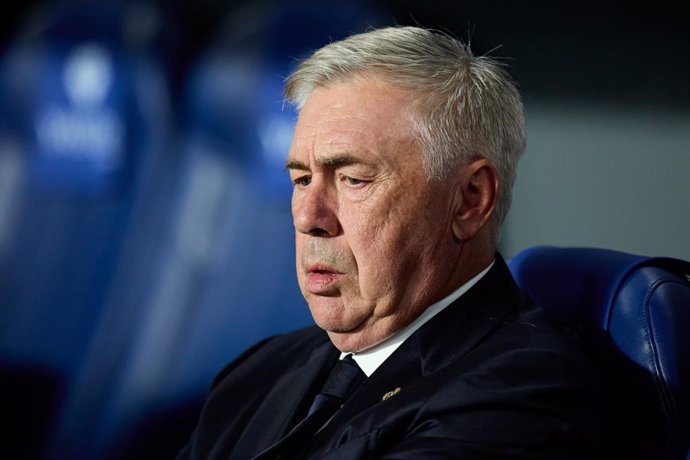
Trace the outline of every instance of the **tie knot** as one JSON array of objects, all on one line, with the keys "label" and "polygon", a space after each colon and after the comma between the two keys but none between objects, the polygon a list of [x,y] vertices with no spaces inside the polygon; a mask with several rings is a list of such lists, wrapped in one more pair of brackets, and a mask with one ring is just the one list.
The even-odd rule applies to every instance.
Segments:
[{"label": "tie knot", "polygon": [[337,398],[344,402],[367,377],[354,360],[351,353],[344,358],[339,360],[331,371],[321,391],[321,394],[327,394]]},{"label": "tie knot", "polygon": [[327,378],[319,394],[317,394],[308,412],[308,416],[318,411],[324,413],[334,413],[350,396],[366,378],[366,376],[353,359],[351,353],[344,358],[338,361],[333,368]]}]

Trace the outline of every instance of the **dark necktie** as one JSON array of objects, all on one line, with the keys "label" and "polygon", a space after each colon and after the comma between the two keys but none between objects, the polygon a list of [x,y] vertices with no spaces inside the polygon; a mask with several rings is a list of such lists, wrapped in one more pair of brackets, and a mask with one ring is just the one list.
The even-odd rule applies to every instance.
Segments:
[{"label": "dark necktie", "polygon": [[319,394],[316,395],[308,412],[307,417],[300,422],[286,435],[252,460],[277,458],[281,454],[292,450],[297,446],[303,445],[305,441],[314,435],[335,413],[367,377],[353,359],[350,353],[344,358],[338,361],[329,374]]},{"label": "dark necktie", "polygon": [[316,413],[328,410],[332,415],[350,396],[364,380],[366,376],[349,353],[346,357],[338,361],[328,376],[322,388],[321,392],[317,394],[309,409],[307,417],[311,416]]}]

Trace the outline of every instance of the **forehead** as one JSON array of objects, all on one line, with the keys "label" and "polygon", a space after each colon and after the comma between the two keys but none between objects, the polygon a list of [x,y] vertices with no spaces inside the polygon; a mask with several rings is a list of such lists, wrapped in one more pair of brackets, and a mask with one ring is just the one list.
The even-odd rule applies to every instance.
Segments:
[{"label": "forehead", "polygon": [[374,78],[357,78],[351,80],[317,88],[309,96],[300,112],[290,153],[291,158],[309,151],[316,151],[320,153],[357,148],[365,149],[404,143],[410,143],[413,139],[408,116],[410,96],[409,91],[391,85]]}]

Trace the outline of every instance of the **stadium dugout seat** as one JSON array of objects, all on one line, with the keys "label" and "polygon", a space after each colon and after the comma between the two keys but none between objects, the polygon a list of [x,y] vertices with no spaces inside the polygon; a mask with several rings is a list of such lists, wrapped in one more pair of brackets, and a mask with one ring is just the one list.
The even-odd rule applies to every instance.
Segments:
[{"label": "stadium dugout seat", "polygon": [[[152,221],[154,212],[144,210],[161,173],[159,163],[169,138],[170,106],[166,77],[151,48],[149,24],[155,9],[131,2],[64,2],[44,2],[28,13],[27,20],[3,50],[0,65],[0,363],[3,413],[8,420],[15,418],[25,423],[12,423],[3,452],[10,458],[89,458],[99,415],[104,407],[103,394],[97,384],[76,391],[112,291],[114,279],[122,268],[121,261],[135,234]],[[99,376],[106,381],[114,378],[112,364],[102,355]]]},{"label": "stadium dugout seat", "polygon": [[560,323],[576,329],[584,349],[603,376],[605,387],[605,412],[608,418],[607,445],[603,458],[616,458],[658,460],[690,460],[690,263],[677,259],[641,256],[604,249],[588,248],[564,248],[541,246],[524,250],[510,260],[509,265],[519,285]]}]

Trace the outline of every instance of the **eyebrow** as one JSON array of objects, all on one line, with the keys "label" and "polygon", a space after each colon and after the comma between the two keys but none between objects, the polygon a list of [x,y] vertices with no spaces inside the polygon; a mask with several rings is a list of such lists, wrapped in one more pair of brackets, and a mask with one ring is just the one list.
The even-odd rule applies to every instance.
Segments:
[{"label": "eyebrow", "polygon": [[[347,166],[354,164],[365,164],[362,160],[349,153],[341,153],[316,160],[320,166],[334,167],[335,168]],[[285,165],[286,169],[309,171],[311,169],[304,163],[294,159],[288,159]]]},{"label": "eyebrow", "polygon": [[292,159],[288,159],[285,164],[285,168],[289,170],[296,170],[309,171],[309,169],[306,164],[300,161]]}]

